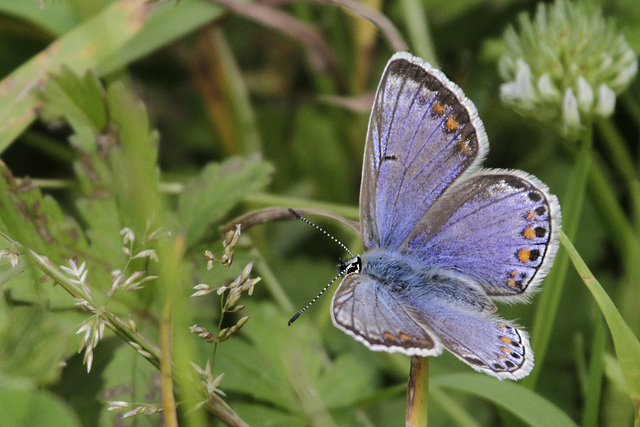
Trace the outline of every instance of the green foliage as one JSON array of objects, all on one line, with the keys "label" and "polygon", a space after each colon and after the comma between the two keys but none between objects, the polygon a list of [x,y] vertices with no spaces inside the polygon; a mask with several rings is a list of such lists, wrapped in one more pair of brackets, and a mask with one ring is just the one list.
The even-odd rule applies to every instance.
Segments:
[{"label": "green foliage", "polygon": [[[500,313],[529,328],[537,362],[532,375],[520,383],[503,382],[472,372],[449,354],[431,360],[430,425],[631,425],[640,408],[640,194],[637,132],[640,127],[640,88],[637,77],[617,100],[614,117],[588,124],[576,145],[528,117],[515,115],[500,104],[498,60],[508,47],[496,38],[524,12],[520,2],[440,2],[403,0],[374,11],[338,1],[339,7],[296,1],[286,8],[231,0],[129,1],[0,1],[0,255],[0,422],[9,425],[151,425],[176,420],[182,425],[330,426],[401,425],[404,419],[409,358],[372,352],[331,326],[327,294],[289,328],[286,321],[333,277],[340,248],[302,223],[267,223],[235,235],[219,232],[233,217],[268,206],[326,209],[356,220],[359,183],[370,96],[393,47],[409,43],[410,49],[440,66],[476,104],[492,143],[487,166],[523,169],[540,177],[561,200],[565,235],[556,264],[532,304],[500,307]],[[638,1],[607,2],[592,0],[588,10],[602,9],[609,29],[623,33],[632,50],[640,46]],[[350,230],[323,218],[313,218],[353,249],[360,244]],[[123,413],[154,413],[122,420]],[[263,277],[250,294],[255,275]],[[243,270],[253,260],[253,271]]]},{"label": "green foliage", "polygon": [[49,392],[29,390],[2,390],[0,393],[0,409],[3,414],[3,418],[2,422],[6,425],[18,427],[36,426],[69,427],[82,426],[80,420],[70,407],[58,397]]},{"label": "green foliage", "polygon": [[211,164],[205,167],[199,175],[186,185],[178,200],[178,213],[180,222],[186,230],[187,241],[192,244],[197,242],[211,222],[218,222],[232,208],[240,202],[245,194],[263,189],[268,184],[272,169],[255,155],[245,159],[230,159],[221,164]]}]

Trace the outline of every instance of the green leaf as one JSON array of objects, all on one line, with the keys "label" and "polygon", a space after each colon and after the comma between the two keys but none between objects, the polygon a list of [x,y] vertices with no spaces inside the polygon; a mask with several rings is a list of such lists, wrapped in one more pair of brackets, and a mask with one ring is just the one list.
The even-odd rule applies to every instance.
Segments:
[{"label": "green leaf", "polygon": [[158,134],[149,128],[149,119],[144,104],[133,94],[132,90],[119,81],[109,86],[107,93],[108,108],[112,120],[117,128],[116,134],[119,144],[109,149],[109,162],[112,168],[112,175],[114,191],[119,204],[119,211],[122,223],[130,227],[137,233],[142,234],[150,221],[160,219],[155,217],[159,210],[159,175],[157,163],[158,151]]},{"label": "green leaf", "polygon": [[[258,401],[268,402],[278,408],[305,419],[316,419],[317,425],[334,422],[324,401],[320,397],[320,385],[323,381],[324,372],[332,368],[327,355],[323,353],[321,341],[317,331],[304,322],[297,323],[295,328],[288,328],[287,323],[288,318],[272,304],[253,304],[249,303],[246,310],[252,317],[242,330],[251,344],[235,337],[221,344],[218,353],[219,357],[214,366],[214,375],[224,372],[225,376],[219,388],[225,391],[236,391],[248,394]],[[333,374],[325,384],[325,388],[335,382]],[[338,369],[344,373],[343,367]]]},{"label": "green leaf", "polygon": [[[88,251],[88,244],[80,227],[73,219],[65,215],[55,199],[49,196],[43,196],[42,192],[27,181],[19,185],[12,177],[10,171],[0,163],[2,174],[0,181],[0,220],[6,234],[26,247],[38,253],[45,254],[53,264],[66,264],[67,260],[75,256],[80,252]],[[52,286],[40,286],[39,282],[32,284],[41,291],[40,297],[47,296],[60,299],[61,292],[54,292]],[[73,301],[67,301],[66,305],[73,304]]]},{"label": "green leaf", "polygon": [[0,12],[7,15],[11,15],[38,26],[55,35],[61,35],[77,24],[77,17],[74,12],[73,7],[66,2],[55,2],[47,1],[45,5],[41,5],[39,1],[28,1],[0,0]]},{"label": "green leaf", "polygon": [[297,108],[293,124],[292,146],[299,168],[311,175],[318,184],[317,195],[326,199],[343,202],[348,201],[349,182],[344,179],[350,176],[349,156],[344,145],[340,142],[341,138],[336,132],[338,117],[332,117],[325,113],[326,109],[316,105],[303,105]]},{"label": "green leaf", "polygon": [[111,52],[109,57],[104,60],[97,68],[98,75],[106,75],[114,72],[134,61],[153,52],[161,47],[182,37],[220,16],[224,13],[225,9],[209,1],[201,0],[181,0],[176,2],[159,2],[154,6],[146,23],[140,32],[129,40],[116,52]]},{"label": "green leaf", "polygon": [[[279,335],[278,331],[286,326],[286,319],[275,312],[272,306],[263,308],[255,305],[248,310],[252,317],[242,330],[244,334],[248,334],[251,342],[235,338],[230,339],[221,344],[218,350],[218,355],[214,365],[214,377],[223,372],[225,376],[220,386],[222,390],[228,393],[232,391],[249,395],[258,401],[268,402],[290,413],[296,413],[299,406],[298,399],[289,385],[284,362],[280,356],[280,349],[287,348],[287,353],[297,352],[296,348],[289,347],[290,336]],[[281,320],[280,328],[276,326],[277,319]],[[275,315],[270,318],[269,313]]]},{"label": "green leaf", "polygon": [[375,378],[371,376],[371,365],[365,361],[358,359],[357,355],[352,353],[339,355],[326,369],[323,374],[319,379],[318,386],[318,391],[323,400],[328,408],[332,409],[339,408],[347,408],[366,398],[375,392]]},{"label": "green leaf", "polygon": [[[534,387],[541,372],[541,368],[546,357],[552,333],[555,329],[556,325],[555,319],[563,292],[569,265],[567,254],[563,251],[559,251],[555,260],[555,264],[546,280],[536,307],[536,311],[531,336],[533,351],[536,356],[536,363],[538,367],[524,380],[524,384]],[[570,175],[567,187],[567,196],[563,199],[562,210],[562,216],[563,228],[569,236],[575,236],[579,229],[584,203],[589,171],[592,167],[592,132],[585,132],[577,161]]]},{"label": "green leaf", "polygon": [[587,287],[592,294],[604,316],[611,333],[617,357],[633,402],[636,409],[636,420],[640,409],[640,343],[617,309],[614,303],[593,275],[565,234],[561,232],[560,239],[576,269]]},{"label": "green leaf", "polygon": [[120,223],[116,204],[114,198],[91,198],[81,199],[77,201],[76,205],[86,224],[86,236],[90,240],[91,248],[91,253],[98,257],[110,267],[120,265],[124,260],[122,249],[122,237],[119,232],[123,228]]},{"label": "green leaf", "polygon": [[143,2],[117,2],[108,7],[96,17],[77,27],[53,43],[46,49],[16,70],[0,82],[0,91],[3,95],[0,99],[0,151],[4,150],[34,119],[38,102],[37,89],[48,80],[50,73],[56,72],[63,65],[76,72],[95,66],[121,47],[129,39],[139,31],[145,21],[149,5]]},{"label": "green leaf", "polygon": [[6,376],[29,379],[38,384],[51,382],[57,378],[62,368],[61,363],[65,357],[71,337],[68,330],[62,325],[58,316],[35,306],[13,306],[3,303],[0,307],[0,348],[2,348],[2,356],[0,360],[0,371]]},{"label": "green leaf", "polygon": [[269,183],[273,169],[270,164],[262,160],[256,154],[245,159],[241,158],[232,158],[220,164],[210,164],[204,168],[199,177],[188,184],[184,191],[180,196],[178,204],[178,212],[183,225],[186,229],[189,244],[196,243],[209,225],[219,220],[248,194],[261,190]]},{"label": "green leaf", "polygon": [[307,420],[299,415],[295,415],[272,408],[255,404],[241,404],[243,403],[233,405],[238,414],[251,426],[269,427],[290,426],[299,426],[308,425]]},{"label": "green leaf", "polygon": [[[44,102],[42,115],[46,117],[52,116],[58,118],[63,117],[72,127],[76,133],[82,133],[87,131],[86,126],[94,134],[102,132],[106,126],[106,109],[104,101],[104,89],[93,72],[87,72],[81,78],[66,67],[62,67],[59,73],[53,76],[42,91],[41,96]],[[95,140],[91,140],[91,145],[86,144],[81,147],[86,151],[93,152],[96,148]]]},{"label": "green leaf", "polygon": [[[102,375],[104,383],[102,388],[104,394],[109,398],[104,400],[116,401],[154,403],[162,402],[161,389],[158,387],[160,372],[142,357],[130,346],[122,342],[111,356],[110,360]],[[107,410],[107,405],[105,401],[101,413],[101,425],[117,425],[115,418],[118,414]],[[152,415],[151,421],[157,419],[161,415]],[[100,351],[99,346],[95,351]],[[135,404],[129,409],[134,409]]]},{"label": "green leaf", "polygon": [[0,412],[2,415],[2,424],[7,426],[18,427],[81,427],[81,423],[77,415],[70,409],[68,405],[50,392],[35,390],[2,390],[0,393]]},{"label": "green leaf", "polygon": [[484,375],[476,374],[456,374],[434,377],[431,381],[432,386],[456,390],[472,394],[483,399],[490,401],[512,413],[530,425],[541,426],[578,426],[575,422],[567,415],[543,397],[523,386],[512,382],[497,380]]},{"label": "green leaf", "polygon": [[195,70],[198,75],[196,79],[199,83],[199,89],[206,103],[210,116],[215,124],[227,154],[232,155],[247,155],[261,151],[261,140],[255,117],[255,112],[253,108],[243,74],[225,38],[223,29],[219,27],[212,27],[205,31],[200,39],[200,48],[196,51],[201,53],[196,58],[198,65]]}]

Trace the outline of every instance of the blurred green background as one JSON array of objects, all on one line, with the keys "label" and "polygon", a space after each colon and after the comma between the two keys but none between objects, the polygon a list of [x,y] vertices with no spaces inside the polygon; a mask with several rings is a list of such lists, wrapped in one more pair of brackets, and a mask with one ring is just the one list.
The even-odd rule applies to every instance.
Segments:
[{"label": "blurred green background", "polygon": [[[477,106],[491,143],[485,167],[521,169],[540,178],[559,197],[572,242],[637,337],[640,327],[638,259],[640,204],[638,180],[640,111],[638,79],[618,99],[615,114],[603,124],[594,124],[592,145],[565,140],[548,127],[512,111],[500,103],[497,62],[505,48],[500,37],[522,12],[534,13],[538,2],[516,0],[482,1],[266,1],[260,2],[188,0],[159,2],[88,0],[0,0],[0,145],[3,176],[0,229],[23,245],[18,268],[0,260],[0,411],[15,425],[86,425],[164,425],[160,413],[121,420],[121,413],[106,411],[108,400],[158,404],[162,402],[159,372],[122,339],[109,331],[95,349],[93,367],[87,375],[74,333],[90,314],[74,304],[75,300],[28,262],[27,248],[47,257],[55,265],[86,261],[92,296],[122,320],[134,319],[139,333],[158,345],[166,308],[173,305],[175,372],[185,371],[189,359],[203,368],[214,347],[187,330],[195,322],[216,334],[220,318],[220,296],[188,297],[198,282],[218,286],[235,278],[249,261],[255,261],[253,274],[263,277],[252,296],[242,295],[243,311],[224,316],[224,327],[246,314],[252,317],[239,332],[218,346],[212,376],[226,373],[218,387],[227,394],[223,399],[251,426],[297,425],[382,426],[404,424],[409,357],[371,352],[332,326],[329,313],[330,291],[290,328],[286,321],[313,298],[335,274],[342,248],[301,222],[278,222],[257,226],[242,235],[231,270],[206,270],[205,249],[222,254],[220,227],[241,214],[270,206],[328,209],[356,221],[363,149],[372,96],[387,59],[397,50],[406,49],[441,68]],[[624,369],[598,305],[570,263],[562,274],[553,272],[529,305],[500,306],[499,314],[530,329],[538,363],[531,378],[513,385],[478,374],[447,353],[431,361],[430,425],[554,425],[571,421],[581,425],[632,425],[639,365],[632,379]],[[140,242],[148,220],[172,234],[157,248],[161,261],[126,263],[119,230],[131,226]],[[640,47],[640,3],[635,0],[586,2],[612,20],[636,53]],[[222,425],[205,409],[192,410],[199,396],[185,374],[176,381],[179,420],[186,425]],[[112,272],[125,266],[162,277],[144,290],[107,296]],[[362,249],[358,238],[347,226],[319,217],[311,218],[356,252]],[[548,286],[560,289],[557,305],[545,301],[550,317],[538,308]],[[632,169],[622,169],[609,141],[615,137]],[[171,252],[181,236],[186,236],[181,251]]]}]

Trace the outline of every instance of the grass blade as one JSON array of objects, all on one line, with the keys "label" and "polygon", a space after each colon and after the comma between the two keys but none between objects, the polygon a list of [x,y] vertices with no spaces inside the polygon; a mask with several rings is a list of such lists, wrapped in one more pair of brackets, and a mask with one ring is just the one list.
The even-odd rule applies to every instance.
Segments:
[{"label": "grass blade", "polygon": [[635,407],[637,421],[640,408],[640,343],[622,317],[611,299],[590,271],[566,235],[561,232],[560,239],[570,258],[585,284],[592,294],[605,318],[613,339],[615,349],[630,395]]},{"label": "grass blade", "polygon": [[37,89],[49,79],[49,75],[56,72],[63,64],[71,70],[79,74],[86,69],[95,66],[118,49],[141,29],[150,7],[143,2],[118,2],[107,8],[96,17],[79,26],[61,38],[55,41],[46,49],[27,62],[0,82],[0,91],[3,95],[0,99],[0,152],[4,150],[33,120],[38,102]]}]

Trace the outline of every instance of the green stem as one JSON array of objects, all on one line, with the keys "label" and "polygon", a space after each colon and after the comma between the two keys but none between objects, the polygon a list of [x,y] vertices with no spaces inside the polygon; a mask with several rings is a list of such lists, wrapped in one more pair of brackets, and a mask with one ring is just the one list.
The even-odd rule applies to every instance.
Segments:
[{"label": "green stem", "polygon": [[[626,215],[622,207],[616,199],[614,187],[608,180],[601,168],[595,167],[590,170],[589,180],[590,192],[594,200],[594,204],[611,239],[616,245],[625,271],[624,279],[620,282],[624,285],[619,288],[617,298],[620,302],[621,310],[634,330],[640,329],[640,313],[637,308],[638,292],[640,281],[640,240],[636,231]],[[637,181],[632,182],[632,196],[640,191]]]},{"label": "green stem", "polygon": [[629,151],[623,137],[618,129],[610,119],[604,119],[597,122],[597,128],[602,138],[603,143],[611,159],[612,163],[616,165],[616,170],[621,173],[626,183],[630,184],[637,179],[637,174],[633,162],[632,154]]},{"label": "green stem", "polygon": [[[291,207],[313,209],[321,209],[333,212],[344,217],[357,220],[359,217],[359,208],[348,205],[344,205],[327,202],[317,201],[301,198],[276,195],[265,193],[256,193],[245,196],[244,202],[254,204],[258,206],[272,206]],[[55,179],[44,179],[30,178],[30,184],[37,188],[46,189],[61,189],[74,188],[76,184],[75,180]],[[167,194],[181,194],[184,190],[184,185],[176,182],[162,182],[158,184],[160,191]],[[25,180],[16,179],[18,186]]]},{"label": "green stem", "polygon": [[582,427],[596,427],[598,424],[602,386],[604,370],[604,361],[606,338],[604,323],[602,316],[597,316],[596,323],[593,339],[590,363],[589,371],[586,386],[586,392],[584,400],[584,407],[582,423]]},{"label": "green stem", "polygon": [[429,374],[429,357],[412,356],[407,392],[407,400],[406,423],[406,427],[426,427],[428,424],[428,396]]},{"label": "green stem", "polygon": [[435,51],[429,31],[429,26],[425,14],[423,4],[418,0],[403,0],[403,10],[408,33],[414,53],[429,62],[436,67],[438,67],[437,57]]},{"label": "green stem", "polygon": [[[218,333],[214,342],[211,360],[211,372],[215,372],[214,368],[219,341],[219,334],[222,329],[222,326],[224,318],[226,302],[225,299],[225,293],[228,298],[228,291],[226,291],[221,295],[220,302],[220,316],[217,329]],[[228,270],[229,266],[225,265],[223,278],[222,283],[226,286],[228,274]]]},{"label": "green stem", "polygon": [[640,123],[640,106],[638,102],[635,94],[631,91],[627,91],[621,95],[620,98],[624,104],[627,110],[631,115],[635,123]]},{"label": "green stem", "polygon": [[251,251],[251,257],[255,260],[255,264],[264,282],[266,287],[275,301],[279,306],[282,309],[286,312],[292,312],[295,306],[290,300],[276,276],[272,271],[259,250],[254,245]]},{"label": "green stem", "polygon": [[[546,281],[537,306],[532,330],[531,341],[536,359],[536,369],[522,382],[528,386],[534,388],[542,367],[555,324],[555,319],[569,265],[569,259],[565,251],[559,250],[556,258],[555,265]],[[591,128],[584,133],[580,152],[567,189],[567,194],[562,205],[563,225],[565,232],[570,238],[574,238],[577,233],[584,202],[587,180],[592,161],[592,135]]]},{"label": "green stem", "polygon": [[254,204],[260,206],[276,206],[300,208],[313,209],[321,209],[333,212],[349,219],[359,219],[359,208],[348,205],[341,205],[327,202],[311,201],[307,199],[268,194],[269,193],[255,193],[245,197],[243,202]]},{"label": "green stem", "polygon": [[82,289],[71,282],[63,272],[49,263],[45,258],[26,248],[5,233],[0,230],[0,235],[8,241],[20,248],[27,254],[36,266],[59,285],[74,298],[79,301],[85,301],[87,309],[97,314],[105,320],[105,324],[115,333],[130,345],[151,363],[158,368],[160,364],[160,350],[143,337],[131,329],[128,324],[110,312],[105,310],[93,299],[91,295],[86,294]]}]

